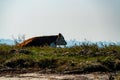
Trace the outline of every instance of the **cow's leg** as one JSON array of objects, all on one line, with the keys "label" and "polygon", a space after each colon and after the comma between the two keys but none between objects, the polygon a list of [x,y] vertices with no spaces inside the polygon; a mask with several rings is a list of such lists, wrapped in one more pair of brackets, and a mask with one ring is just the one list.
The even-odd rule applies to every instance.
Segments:
[{"label": "cow's leg", "polygon": [[56,45],[53,41],[50,45],[52,47],[56,47]]}]

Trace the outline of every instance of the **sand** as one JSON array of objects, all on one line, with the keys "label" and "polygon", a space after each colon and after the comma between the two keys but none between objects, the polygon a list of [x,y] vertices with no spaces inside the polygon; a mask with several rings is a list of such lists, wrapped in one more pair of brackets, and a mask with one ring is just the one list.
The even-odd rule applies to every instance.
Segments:
[{"label": "sand", "polygon": [[109,76],[110,75],[106,74],[101,73],[103,74],[96,73],[86,74],[75,74],[77,75],[73,74],[67,75],[68,74],[62,75],[64,74],[47,74],[33,73],[26,73],[24,74],[18,74],[14,75],[16,74],[12,75],[5,75],[0,77],[0,80],[109,80]]}]

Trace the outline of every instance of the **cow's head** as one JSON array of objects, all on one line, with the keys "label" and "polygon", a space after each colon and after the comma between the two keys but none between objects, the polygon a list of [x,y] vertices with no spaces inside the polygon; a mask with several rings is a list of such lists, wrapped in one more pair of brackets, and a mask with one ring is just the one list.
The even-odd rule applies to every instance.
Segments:
[{"label": "cow's head", "polygon": [[67,45],[67,43],[64,38],[62,34],[60,33],[59,32],[58,37],[56,40],[56,45]]}]

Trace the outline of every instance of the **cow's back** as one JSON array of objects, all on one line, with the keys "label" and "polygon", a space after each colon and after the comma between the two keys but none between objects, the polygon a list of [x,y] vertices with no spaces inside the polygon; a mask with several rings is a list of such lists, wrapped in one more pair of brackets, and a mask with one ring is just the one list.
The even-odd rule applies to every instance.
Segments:
[{"label": "cow's back", "polygon": [[40,37],[34,37],[27,40],[26,40],[18,45],[18,46],[22,47],[33,46],[39,46],[50,45],[53,41],[55,44],[55,42],[57,38],[57,36],[42,36]]}]

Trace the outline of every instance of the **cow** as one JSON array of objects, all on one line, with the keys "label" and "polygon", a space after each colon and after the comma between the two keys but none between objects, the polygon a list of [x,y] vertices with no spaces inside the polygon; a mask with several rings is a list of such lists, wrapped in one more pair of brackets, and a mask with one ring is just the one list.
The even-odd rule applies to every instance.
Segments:
[{"label": "cow", "polygon": [[16,46],[23,47],[36,46],[47,46],[56,47],[62,45],[64,45],[64,47],[67,43],[64,38],[62,34],[60,33],[57,35],[45,36],[33,37],[24,41]]}]

